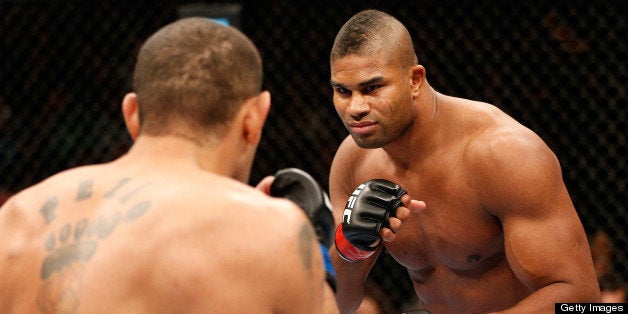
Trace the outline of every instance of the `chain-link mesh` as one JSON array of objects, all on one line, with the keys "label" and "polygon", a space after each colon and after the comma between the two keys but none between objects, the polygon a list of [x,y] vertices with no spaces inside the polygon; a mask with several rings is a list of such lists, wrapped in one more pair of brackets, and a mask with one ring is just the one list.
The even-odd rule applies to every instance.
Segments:
[{"label": "chain-link mesh", "polygon": [[[273,106],[254,166],[251,183],[283,167],[294,166],[308,171],[326,187],[330,163],[336,148],[347,134],[333,108],[329,83],[328,54],[336,32],[351,15],[364,8],[379,8],[397,17],[411,30],[421,63],[426,67],[431,85],[444,93],[493,103],[539,134],[556,153],[562,164],[565,180],[588,234],[603,231],[609,235],[615,256],[613,281],[626,282],[628,276],[626,190],[626,11],[625,2],[572,2],[567,4],[460,1],[371,2],[324,4],[285,0],[281,1],[242,1],[241,28],[260,48],[265,62],[265,87],[273,94]],[[10,194],[61,170],[83,164],[109,161],[126,151],[130,145],[118,108],[123,94],[130,90],[130,74],[137,49],[144,39],[159,27],[177,18],[177,8],[185,2],[169,1],[104,2],[96,1],[5,1],[0,2],[0,170],[0,191]],[[383,255],[370,275],[388,295],[396,308],[400,309],[413,298],[412,286],[404,270],[389,256]]]}]

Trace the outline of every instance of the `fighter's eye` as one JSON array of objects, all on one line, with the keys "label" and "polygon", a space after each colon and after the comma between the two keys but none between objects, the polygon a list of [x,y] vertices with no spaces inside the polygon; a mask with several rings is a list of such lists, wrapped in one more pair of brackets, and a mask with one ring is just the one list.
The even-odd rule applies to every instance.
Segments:
[{"label": "fighter's eye", "polygon": [[349,89],[341,87],[338,87],[335,89],[337,93],[344,95],[348,95],[352,92]]},{"label": "fighter's eye", "polygon": [[372,92],[376,90],[381,86],[379,85],[369,85],[365,87],[364,86],[363,91],[364,93],[368,93]]}]

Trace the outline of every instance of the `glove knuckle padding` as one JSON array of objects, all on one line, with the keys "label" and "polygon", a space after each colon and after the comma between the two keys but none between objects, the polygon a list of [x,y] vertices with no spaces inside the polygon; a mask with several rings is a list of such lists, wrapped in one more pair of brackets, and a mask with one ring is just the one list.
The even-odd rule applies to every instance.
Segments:
[{"label": "glove knuckle padding", "polygon": [[401,202],[400,198],[407,193],[401,186],[393,182],[382,179],[375,179],[371,185],[371,189],[385,193],[385,196],[382,196],[379,200],[384,202],[382,205],[392,210],[393,214],[396,208],[400,206]]},{"label": "glove knuckle padding", "polygon": [[366,210],[363,215],[370,218],[383,220],[388,218],[392,213],[394,216],[394,211],[389,209],[396,208],[395,203],[395,197],[376,190],[372,190],[372,194],[366,196],[364,200]]},{"label": "glove knuckle padding", "polygon": [[317,182],[305,171],[295,168],[287,168],[278,171],[270,188],[270,195],[277,197],[283,197],[292,201],[302,208],[310,219],[310,221],[315,229],[320,242],[322,244],[329,248],[332,244],[334,231],[334,221],[330,203],[327,195]]},{"label": "glove knuckle padding", "polygon": [[400,198],[407,192],[397,184],[383,179],[373,179],[359,186],[352,194],[347,203],[343,217],[343,233],[349,242],[355,246],[363,250],[371,250],[370,245],[380,238],[379,233],[382,227],[389,227],[388,219],[391,215],[394,217],[397,209],[401,204]]}]

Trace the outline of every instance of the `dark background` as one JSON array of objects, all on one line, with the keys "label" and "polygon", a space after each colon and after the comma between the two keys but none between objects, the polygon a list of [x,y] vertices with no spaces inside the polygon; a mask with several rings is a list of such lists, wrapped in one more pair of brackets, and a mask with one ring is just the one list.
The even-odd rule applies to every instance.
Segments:
[{"label": "dark background", "polygon": [[[611,277],[613,282],[625,282],[628,275],[626,189],[626,2],[591,1],[559,2],[530,1],[523,4],[495,1],[339,1],[333,4],[303,1],[242,1],[239,21],[233,20],[260,48],[265,63],[265,87],[273,94],[273,106],[254,166],[251,184],[283,167],[299,167],[309,172],[326,187],[330,162],[339,143],[347,134],[332,107],[328,55],[335,33],[349,17],[361,9],[376,8],[388,12],[401,20],[412,33],[420,62],[426,67],[430,84],[442,93],[493,103],[539,134],[556,153],[563,167],[564,178],[578,212],[589,235],[602,230],[610,236],[616,259]],[[132,143],[124,128],[119,108],[123,95],[130,90],[132,67],[137,50],[145,38],[162,26],[178,18],[186,1],[2,1],[0,5],[0,194],[9,195],[56,172],[79,165],[109,161],[124,153]],[[397,309],[403,309],[414,298],[407,274],[389,257],[382,256],[370,278],[382,287]]]}]

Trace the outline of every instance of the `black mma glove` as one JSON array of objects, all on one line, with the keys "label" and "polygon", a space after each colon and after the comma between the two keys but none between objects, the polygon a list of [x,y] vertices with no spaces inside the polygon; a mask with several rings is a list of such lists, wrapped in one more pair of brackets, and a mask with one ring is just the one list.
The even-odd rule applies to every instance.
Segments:
[{"label": "black mma glove", "polygon": [[333,239],[334,221],[330,202],[327,194],[309,174],[302,170],[295,168],[287,168],[278,171],[270,188],[270,196],[287,198],[295,203],[305,211],[316,231],[320,243],[329,249]]},{"label": "black mma glove", "polygon": [[402,206],[401,197],[407,193],[402,187],[395,183],[382,179],[372,179],[356,188],[349,198],[345,207],[342,224],[336,229],[335,240],[336,247],[341,257],[346,260],[352,262],[356,262],[361,261],[371,256],[377,248],[370,246],[375,242],[381,238],[379,232],[382,227],[389,227],[388,222],[388,218],[395,215],[397,207]]},{"label": "black mma glove", "polygon": [[311,223],[316,231],[319,241],[327,274],[327,281],[334,291],[336,287],[336,275],[329,256],[328,250],[332,242],[332,236],[334,228],[334,221],[330,202],[327,194],[313,178],[309,174],[302,170],[295,168],[288,168],[277,171],[273,182],[270,187],[270,196],[287,198],[295,203],[302,208],[309,218]]}]

